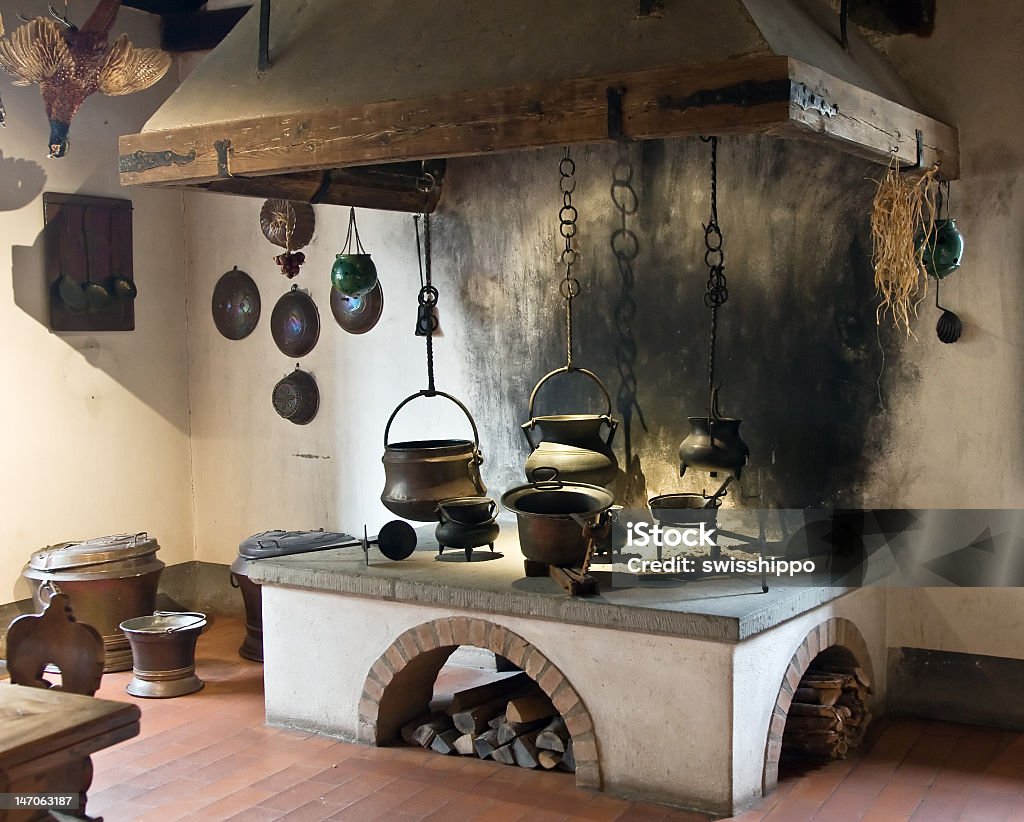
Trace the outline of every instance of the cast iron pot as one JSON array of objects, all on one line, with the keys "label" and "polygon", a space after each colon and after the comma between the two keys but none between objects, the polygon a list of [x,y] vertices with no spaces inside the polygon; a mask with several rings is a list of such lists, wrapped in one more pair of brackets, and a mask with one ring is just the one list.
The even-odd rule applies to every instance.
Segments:
[{"label": "cast iron pot", "polygon": [[[397,516],[414,521],[429,522],[437,520],[437,507],[441,501],[458,497],[483,496],[487,492],[478,468],[484,459],[479,449],[479,436],[475,421],[466,407],[455,397],[440,391],[421,391],[403,400],[396,408],[387,422],[384,435],[385,451],[382,459],[385,470],[385,486],[381,496],[382,503]],[[390,427],[396,416],[403,407],[416,398],[442,396],[457,405],[470,421],[474,440],[452,439],[437,439],[389,443]]]},{"label": "cast iron pot", "polygon": [[439,523],[435,530],[435,537],[439,546],[439,554],[443,554],[445,548],[464,549],[468,561],[472,558],[473,549],[488,545],[493,553],[494,548],[493,544],[501,530],[496,520],[496,503],[488,497],[461,497],[442,501],[437,508]]},{"label": "cast iron pot", "polygon": [[[557,470],[549,467],[537,467],[532,473],[533,482],[510,489],[502,497],[503,506],[517,515],[521,551],[526,559],[555,566],[579,566],[586,556],[587,540],[583,533],[583,524],[595,524],[602,520],[615,500],[606,488],[595,485],[560,481],[557,477]],[[548,479],[540,479],[542,474],[548,475]]]},{"label": "cast iron pot", "polygon": [[688,525],[704,522],[710,525],[716,522],[718,510],[720,503],[714,498],[710,499],[701,494],[691,493],[679,493],[656,496],[650,499],[648,505],[657,522],[672,525]]}]

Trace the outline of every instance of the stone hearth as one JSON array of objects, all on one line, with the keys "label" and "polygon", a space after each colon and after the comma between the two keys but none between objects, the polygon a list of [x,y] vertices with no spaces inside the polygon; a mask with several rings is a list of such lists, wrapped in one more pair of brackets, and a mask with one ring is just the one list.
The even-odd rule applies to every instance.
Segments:
[{"label": "stone hearth", "polygon": [[741,811],[775,788],[783,728],[794,689],[812,659],[823,649],[841,647],[874,678],[874,702],[884,701],[885,591],[775,587],[764,595],[756,581],[705,581],[669,591],[604,590],[596,599],[570,599],[549,579],[524,579],[514,525],[505,527],[497,545],[503,559],[467,564],[436,561],[434,543],[421,531],[421,550],[400,564],[377,558],[366,568],[360,553],[346,549],[255,562],[251,578],[263,584],[267,721],[375,744],[393,743],[402,724],[425,710],[437,672],[457,646],[475,646],[505,656],[535,679],[562,714],[574,739],[578,785],[723,814]]}]

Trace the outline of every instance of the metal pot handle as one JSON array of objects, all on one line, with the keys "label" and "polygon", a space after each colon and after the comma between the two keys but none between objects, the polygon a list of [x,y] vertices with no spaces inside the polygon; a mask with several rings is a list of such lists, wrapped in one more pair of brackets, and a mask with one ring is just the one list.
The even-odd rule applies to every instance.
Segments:
[{"label": "metal pot handle", "polygon": [[155,616],[193,616],[198,618],[194,621],[183,625],[166,628],[164,633],[171,633],[182,630],[195,627],[208,619],[206,615],[198,612],[173,612],[156,610],[153,614]]},{"label": "metal pot handle", "polygon": [[[45,580],[40,584],[38,591],[42,605],[47,606],[53,597],[62,593],[61,589],[56,583],[51,580]],[[45,601],[42,600],[42,593],[45,591],[49,593]]]},{"label": "metal pot handle", "polygon": [[573,366],[563,366],[550,372],[541,378],[534,388],[530,396],[528,412],[531,428],[535,417],[534,408],[537,395],[543,384],[552,378],[560,374],[579,373],[593,380],[599,387],[605,400],[607,407],[605,414],[610,420],[612,413],[612,402],[609,392],[600,378],[593,372],[587,369]]},{"label": "metal pot handle", "polygon": [[236,575],[232,571],[229,574],[229,582],[232,588],[240,588],[240,584]]},{"label": "metal pot handle", "polygon": [[[565,486],[558,478],[558,469],[551,466],[536,466],[530,472],[530,478],[532,486],[536,489],[559,489]],[[540,479],[540,472],[550,472],[548,479]]]},{"label": "metal pot handle", "polygon": [[384,444],[386,449],[389,443],[390,429],[395,418],[401,409],[410,402],[420,397],[431,397],[438,396],[446,398],[458,406],[468,419],[472,429],[475,451],[479,452],[479,435],[475,421],[467,407],[455,397],[447,393],[440,391],[421,390],[403,400],[393,411],[386,424],[384,435]]},{"label": "metal pot handle", "polygon": [[451,515],[451,511],[445,507],[445,501],[439,502],[437,507],[442,522],[446,518],[447,520],[456,524],[469,527],[486,526],[493,524],[496,520],[497,512],[497,505],[492,498],[489,502],[490,515],[487,520],[479,523],[462,521]]}]

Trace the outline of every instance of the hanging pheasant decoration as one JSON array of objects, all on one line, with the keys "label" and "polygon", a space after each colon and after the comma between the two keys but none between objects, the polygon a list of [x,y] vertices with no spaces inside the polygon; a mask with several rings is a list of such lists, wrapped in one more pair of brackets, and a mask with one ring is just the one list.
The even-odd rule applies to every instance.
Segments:
[{"label": "hanging pheasant decoration", "polygon": [[0,67],[15,78],[14,85],[23,86],[39,84],[50,126],[49,158],[61,158],[68,152],[70,123],[85,99],[96,91],[113,96],[127,95],[150,87],[164,76],[171,64],[170,56],[158,49],[141,49],[133,47],[125,34],[110,43],[109,36],[121,5],[121,0],[100,0],[80,29],[50,7],[51,20],[41,16],[28,21],[5,37],[0,20]]}]

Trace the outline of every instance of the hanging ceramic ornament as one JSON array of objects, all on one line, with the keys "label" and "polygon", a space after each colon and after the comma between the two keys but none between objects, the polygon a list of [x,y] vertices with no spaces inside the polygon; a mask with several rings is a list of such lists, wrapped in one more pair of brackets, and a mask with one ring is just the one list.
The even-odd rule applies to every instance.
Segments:
[{"label": "hanging ceramic ornament", "polygon": [[377,270],[370,256],[362,246],[356,223],[354,208],[350,208],[350,213],[348,231],[342,251],[337,256],[331,272],[332,287],[341,294],[351,297],[359,297],[371,291],[377,283]]},{"label": "hanging ceramic ornament", "polygon": [[306,203],[296,202],[280,199],[268,199],[263,205],[260,215],[261,228],[266,238],[272,243],[286,250],[273,258],[280,267],[282,274],[291,279],[299,274],[301,265],[305,262],[305,254],[298,250],[304,247],[311,241],[315,226],[315,216],[312,206]]}]

